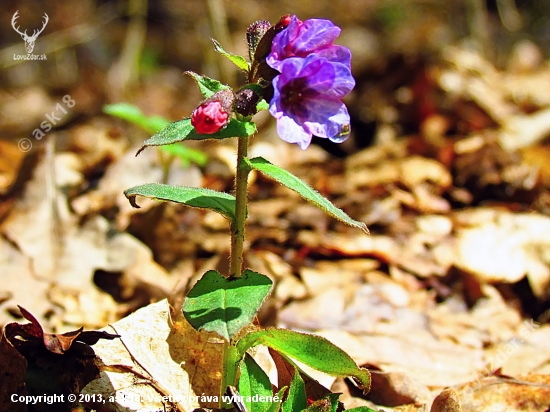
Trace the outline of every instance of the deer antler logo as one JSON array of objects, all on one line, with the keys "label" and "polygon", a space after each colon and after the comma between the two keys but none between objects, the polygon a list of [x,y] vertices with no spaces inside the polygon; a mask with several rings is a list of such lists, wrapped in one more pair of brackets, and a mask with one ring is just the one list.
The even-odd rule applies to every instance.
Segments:
[{"label": "deer antler logo", "polygon": [[12,26],[17,33],[19,33],[25,42],[26,51],[30,54],[34,50],[35,42],[38,36],[44,29],[49,21],[49,17],[45,12],[44,17],[45,20],[41,29],[39,30],[34,30],[33,35],[29,36],[24,32],[19,31],[19,27],[15,26],[18,15],[18,11],[16,11],[12,19]]}]

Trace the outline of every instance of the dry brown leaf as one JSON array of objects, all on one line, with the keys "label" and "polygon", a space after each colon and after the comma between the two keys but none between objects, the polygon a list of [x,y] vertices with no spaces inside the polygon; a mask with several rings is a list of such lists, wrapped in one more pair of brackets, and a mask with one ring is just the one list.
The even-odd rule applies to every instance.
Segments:
[{"label": "dry brown leaf", "polygon": [[219,368],[222,361],[222,345],[214,333],[196,332],[187,322],[180,320],[170,326],[170,310],[167,301],[163,300],[139,310],[133,314],[105,328],[106,331],[119,334],[122,338],[107,342],[101,341],[94,345],[96,356],[96,364],[101,372],[100,377],[90,383],[83,389],[83,393],[100,394],[106,399],[112,396],[117,396],[117,402],[106,405],[110,410],[147,412],[163,409],[162,396],[170,396],[177,401],[178,411],[190,411],[197,407],[216,407],[215,402],[198,403],[195,396],[203,394],[218,394],[221,375]]},{"label": "dry brown leaf", "polygon": [[514,412],[537,411],[546,411],[550,403],[550,382],[549,375],[540,375],[533,374],[529,375],[522,375],[512,378],[496,377],[480,380],[472,384],[460,388],[457,392],[460,397],[463,412],[491,411]]},{"label": "dry brown leaf", "polygon": [[456,213],[455,216],[460,224],[470,226],[459,230],[458,239],[456,246],[456,259],[454,263],[457,267],[473,274],[481,283],[492,282],[504,282],[511,283],[520,281],[526,274],[535,295],[540,298],[546,296],[548,286],[550,282],[550,270],[548,266],[550,256],[548,252],[550,244],[550,218],[537,214],[513,213],[496,209],[483,209],[477,208]]},{"label": "dry brown leaf", "polygon": [[427,332],[421,330],[402,332],[393,336],[366,334],[354,334],[337,330],[323,330],[318,333],[344,350],[359,364],[368,364],[375,365],[387,371],[400,372],[407,375],[428,387],[445,387],[472,381],[476,376],[482,364],[482,352],[478,349],[469,348],[448,342],[437,340]]}]

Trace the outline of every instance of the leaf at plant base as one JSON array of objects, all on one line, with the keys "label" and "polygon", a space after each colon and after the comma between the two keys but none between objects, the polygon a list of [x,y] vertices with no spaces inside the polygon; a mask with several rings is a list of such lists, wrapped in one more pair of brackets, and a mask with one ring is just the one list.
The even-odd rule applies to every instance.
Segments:
[{"label": "leaf at plant base", "polygon": [[135,200],[136,195],[167,201],[170,201],[184,204],[188,206],[214,210],[234,222],[235,216],[235,198],[231,195],[226,193],[204,188],[189,187],[183,186],[175,186],[164,184],[152,183],[142,185],[133,187],[124,191],[124,195],[128,198],[133,207],[139,208]]},{"label": "leaf at plant base", "polygon": [[249,412],[267,412],[271,406],[271,402],[260,401],[261,398],[256,401],[252,401],[252,399],[256,394],[259,397],[272,397],[273,395],[269,378],[263,370],[250,355],[246,354],[244,361],[241,365],[240,370],[241,373],[238,384],[238,390],[243,399],[248,411]]},{"label": "leaf at plant base", "polygon": [[225,51],[219,43],[219,42],[214,39],[211,39],[214,45],[215,51],[225,56],[240,69],[246,72],[250,71],[250,65],[244,57]]},{"label": "leaf at plant base", "polygon": [[103,106],[103,111],[108,114],[130,122],[140,127],[150,134],[153,134],[158,132],[169,124],[169,120],[159,116],[153,116],[149,117],[144,115],[138,107],[127,103],[116,103]]},{"label": "leaf at plant base", "polygon": [[224,277],[216,271],[212,270],[205,273],[189,292],[184,300],[183,313],[190,324],[198,330],[212,331],[216,332],[228,341],[242,328],[253,321],[254,317],[264,300],[271,290],[272,282],[269,278],[263,275],[246,269],[240,278],[230,279]]},{"label": "leaf at plant base", "polygon": [[185,119],[168,124],[164,129],[145,141],[143,145],[136,154],[136,156],[147,147],[152,146],[158,146],[171,144],[187,140],[195,140],[218,139],[237,137],[245,137],[250,136],[256,132],[256,125],[252,122],[246,122],[235,119],[231,119],[228,123],[226,127],[213,134],[199,134],[192,125],[190,117]]},{"label": "leaf at plant base", "polygon": [[288,388],[289,387],[285,386],[281,388],[273,398],[274,402],[272,403],[266,412],[279,412],[281,409],[282,405],[282,401],[284,394]]},{"label": "leaf at plant base", "polygon": [[258,157],[247,160],[250,167],[262,173],[301,195],[303,198],[312,203],[333,217],[351,226],[357,227],[368,234],[369,232],[365,224],[355,220],[350,217],[340,209],[335,206],[328,200],[307,184],[291,173],[274,165],[262,157]]},{"label": "leaf at plant base", "polygon": [[212,79],[206,76],[203,76],[191,71],[187,71],[183,73],[190,76],[194,79],[198,86],[200,91],[204,98],[208,99],[217,92],[224,89],[230,89],[230,86],[224,85],[220,82],[214,79]]},{"label": "leaf at plant base", "polygon": [[358,367],[349,355],[326,339],[319,336],[282,329],[266,329],[257,332],[253,332],[243,337],[237,344],[237,348],[242,357],[249,348],[261,344],[274,349],[284,356],[289,357],[326,374],[339,377],[354,377],[367,393],[370,388],[371,379],[368,370]]},{"label": "leaf at plant base", "polygon": [[[294,373],[297,368],[296,364],[288,358],[286,358],[274,349],[268,348],[269,353],[276,367],[278,380],[277,385],[278,387],[289,386],[294,374]],[[301,376],[304,381],[305,388],[308,399],[313,400],[319,400],[325,398],[332,393],[325,387],[302,371]]]},{"label": "leaf at plant base", "polygon": [[286,412],[303,411],[307,406],[307,398],[305,390],[304,382],[302,379],[298,370],[295,371],[293,378],[291,382],[287,397],[282,406],[282,412]]}]

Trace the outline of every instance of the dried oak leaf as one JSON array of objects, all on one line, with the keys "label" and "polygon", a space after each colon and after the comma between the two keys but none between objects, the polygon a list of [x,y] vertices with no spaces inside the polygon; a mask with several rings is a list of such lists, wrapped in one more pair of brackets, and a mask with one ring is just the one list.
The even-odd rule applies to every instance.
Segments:
[{"label": "dried oak leaf", "polygon": [[10,343],[16,348],[24,346],[44,345],[47,350],[53,353],[59,354],[63,354],[69,350],[74,342],[80,342],[89,345],[93,345],[100,339],[107,339],[111,340],[121,336],[100,331],[82,331],[82,327],[74,331],[68,332],[61,334],[53,334],[45,333],[42,327],[35,317],[21,306],[18,306],[23,317],[32,323],[20,324],[15,322],[5,325],[5,334]]}]

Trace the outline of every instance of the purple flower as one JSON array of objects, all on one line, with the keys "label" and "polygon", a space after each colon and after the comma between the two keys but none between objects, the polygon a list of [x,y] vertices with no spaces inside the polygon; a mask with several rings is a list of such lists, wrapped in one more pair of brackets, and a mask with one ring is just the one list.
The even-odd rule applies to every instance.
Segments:
[{"label": "purple flower", "polygon": [[330,20],[318,19],[311,19],[304,22],[300,21],[296,16],[292,16],[287,28],[276,35],[273,41],[271,52],[267,59],[267,62],[269,66],[279,71],[285,59],[293,57],[306,57],[314,52],[320,57],[324,57],[331,61],[341,63],[350,67],[351,55],[350,51],[346,48],[341,46],[333,45],[333,41],[339,36],[341,29],[333,24]]},{"label": "purple flower", "polygon": [[340,29],[328,20],[313,19],[302,22],[293,15],[287,28],[276,35],[273,40],[271,52],[266,60],[269,66],[281,73],[273,79],[274,94],[268,111],[277,119],[277,132],[282,139],[290,143],[296,143],[304,150],[311,144],[312,135],[329,139],[335,142],[343,142],[349,135],[350,118],[346,107],[340,100],[354,88],[355,82],[351,74],[351,53],[347,48],[331,44],[340,35]]},{"label": "purple flower", "polygon": [[347,65],[333,62],[314,53],[304,58],[294,57],[283,60],[279,66],[281,74],[273,79],[274,95],[270,103],[269,112],[277,119],[277,132],[282,139],[290,143],[297,143],[302,149],[306,149],[311,142],[312,135],[327,138],[336,142],[342,142],[349,134],[349,128],[350,118],[346,107],[340,100],[353,89],[355,82]]}]

